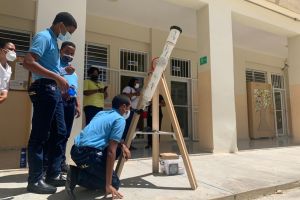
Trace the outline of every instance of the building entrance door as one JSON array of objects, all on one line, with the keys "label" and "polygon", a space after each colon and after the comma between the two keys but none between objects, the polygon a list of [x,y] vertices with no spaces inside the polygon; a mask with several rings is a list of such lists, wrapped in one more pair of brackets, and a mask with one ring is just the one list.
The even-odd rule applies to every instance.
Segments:
[{"label": "building entrance door", "polygon": [[284,77],[281,75],[272,74],[271,76],[273,91],[274,104],[275,122],[277,136],[283,136],[288,134],[287,119],[286,92],[284,85]]},{"label": "building entrance door", "polygon": [[188,119],[190,115],[189,112],[189,105],[188,90],[189,92],[188,84],[187,82],[171,81],[171,95],[174,106],[177,116],[182,132],[184,137],[187,138],[189,137],[189,128],[190,126],[189,121],[192,121]]},{"label": "building entrance door", "polygon": [[274,89],[274,104],[275,118],[275,122],[276,126],[277,136],[282,136],[287,134],[287,127],[286,112],[285,93],[285,91],[283,90],[278,89]]}]

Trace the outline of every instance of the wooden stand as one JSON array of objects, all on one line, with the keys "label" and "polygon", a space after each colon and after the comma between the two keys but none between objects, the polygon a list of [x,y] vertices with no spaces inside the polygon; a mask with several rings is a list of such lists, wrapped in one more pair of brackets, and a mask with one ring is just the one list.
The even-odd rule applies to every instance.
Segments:
[{"label": "wooden stand", "polygon": [[[197,183],[188,154],[179,124],[174,108],[165,78],[163,74],[162,75],[159,84],[161,89],[162,95],[165,101],[167,110],[169,114],[174,131],[178,147],[179,147],[180,153],[183,159],[184,164],[191,188],[194,190],[198,187]],[[158,172],[159,160],[159,141],[158,134],[153,134],[152,156],[153,162],[153,171],[154,173]],[[130,147],[135,130],[139,119],[139,115],[135,113],[132,120],[131,124],[129,128],[125,143],[129,147]],[[125,159],[121,156],[117,164],[116,168],[116,172],[119,177],[124,165]],[[153,98],[152,109],[158,109],[158,93]],[[159,128],[158,125],[159,121],[157,115],[153,115],[153,122],[154,128]],[[138,109],[142,109],[141,101],[139,101]],[[143,96],[143,92],[140,97],[141,100]],[[157,110],[153,112],[158,112]]]}]

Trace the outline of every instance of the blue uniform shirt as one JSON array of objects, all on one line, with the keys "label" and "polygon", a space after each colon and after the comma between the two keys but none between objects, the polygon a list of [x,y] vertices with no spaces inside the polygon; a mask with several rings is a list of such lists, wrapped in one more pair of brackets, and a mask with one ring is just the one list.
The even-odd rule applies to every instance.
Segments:
[{"label": "blue uniform shirt", "polygon": [[[59,50],[57,42],[57,37],[54,33],[49,27],[48,29],[47,29],[36,34],[33,39],[32,44],[29,50],[29,52],[36,54],[39,56],[38,63],[45,68],[55,73],[59,74],[60,62],[59,54]],[[36,79],[44,78],[43,77],[37,74],[33,73],[33,80],[38,80]]]},{"label": "blue uniform shirt", "polygon": [[109,144],[109,141],[112,140],[120,142],[122,137],[126,122],[123,116],[120,115],[118,111],[113,109],[111,110],[98,112],[88,125],[82,130],[80,134],[75,137],[74,142],[77,147],[90,147],[102,150],[106,148]]},{"label": "blue uniform shirt", "polygon": [[[75,90],[77,95],[78,90],[77,92],[78,88],[78,77],[76,73],[74,72],[73,74],[69,75],[68,74],[62,75],[67,81],[69,85],[70,86],[72,86]],[[61,59],[60,64],[61,68],[63,68],[69,65],[68,63],[64,63]],[[75,96],[77,96],[76,94]]]}]

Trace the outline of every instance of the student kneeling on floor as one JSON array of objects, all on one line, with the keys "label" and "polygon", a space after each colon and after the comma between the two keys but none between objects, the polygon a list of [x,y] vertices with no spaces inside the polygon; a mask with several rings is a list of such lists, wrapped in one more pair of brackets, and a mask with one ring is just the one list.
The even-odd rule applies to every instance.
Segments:
[{"label": "student kneeling on floor", "polygon": [[125,120],[130,114],[130,99],[124,95],[116,95],[112,101],[112,110],[98,112],[89,124],[82,130],[80,134],[75,137],[74,144],[71,150],[71,157],[78,167],[70,166],[70,170],[68,172],[66,186],[66,190],[69,196],[73,199],[75,199],[73,191],[76,185],[78,185],[90,189],[104,189],[106,194],[112,194],[113,198],[122,198],[123,196],[117,191],[120,185],[120,181],[113,169],[116,158],[121,154],[121,149],[126,160],[131,157],[130,151],[128,149],[125,144],[121,143],[122,135],[126,124]]}]

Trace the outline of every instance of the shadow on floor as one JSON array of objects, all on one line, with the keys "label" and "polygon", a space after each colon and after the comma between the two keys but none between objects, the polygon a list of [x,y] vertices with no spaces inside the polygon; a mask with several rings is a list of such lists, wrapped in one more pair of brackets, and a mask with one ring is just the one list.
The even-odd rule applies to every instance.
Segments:
[{"label": "shadow on floor", "polygon": [[12,196],[16,196],[21,195],[27,193],[28,193],[25,187],[21,187],[23,188],[0,188],[0,199],[3,200],[9,200],[15,198]]},{"label": "shadow on floor", "polygon": [[0,177],[0,183],[23,183],[27,182],[28,173],[27,175],[27,173],[25,174],[18,174],[3,176]]},{"label": "shadow on floor", "polygon": [[[169,187],[157,186],[148,181],[147,181],[142,178],[152,175],[152,173],[147,173],[149,174],[146,174],[138,176],[125,179],[121,180],[121,186],[119,187],[130,188],[141,188],[154,189],[171,190],[191,190],[191,188],[179,187]],[[156,176],[162,176],[164,175],[158,174],[153,175]]]},{"label": "shadow on floor", "polygon": [[[149,173],[147,174],[146,174],[121,180],[121,188],[138,188],[156,189],[167,190],[165,189],[172,190],[191,190],[191,188],[177,187],[165,187],[157,186],[143,179],[143,177],[146,177],[153,174]],[[106,198],[103,191],[99,190],[90,190],[80,187],[76,187],[74,193],[76,197],[76,199],[84,200],[103,199],[112,199],[109,196]],[[59,192],[52,195],[48,197],[48,200],[51,200],[66,199],[67,197],[65,190],[63,190]],[[158,176],[162,176],[159,173]]]}]

